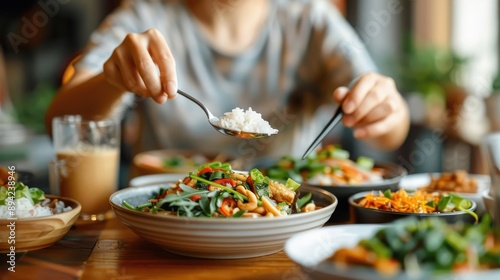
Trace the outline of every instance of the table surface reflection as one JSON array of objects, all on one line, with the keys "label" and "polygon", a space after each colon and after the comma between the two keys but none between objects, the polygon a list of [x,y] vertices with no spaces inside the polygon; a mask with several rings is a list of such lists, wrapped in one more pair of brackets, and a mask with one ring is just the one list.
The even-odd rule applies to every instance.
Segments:
[{"label": "table surface reflection", "polygon": [[78,224],[73,227],[64,238],[51,247],[39,250],[17,254],[15,272],[9,272],[5,254],[0,255],[0,274],[2,279],[152,279],[295,279],[309,279],[296,264],[291,261],[283,251],[270,255],[256,258],[229,260],[222,260],[200,259],[175,255],[143,240],[114,217],[106,221],[93,224]]}]

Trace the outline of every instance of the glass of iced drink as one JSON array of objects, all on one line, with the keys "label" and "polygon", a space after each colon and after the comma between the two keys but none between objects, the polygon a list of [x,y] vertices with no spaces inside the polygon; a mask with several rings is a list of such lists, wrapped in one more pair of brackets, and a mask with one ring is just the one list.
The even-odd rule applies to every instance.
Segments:
[{"label": "glass of iced drink", "polygon": [[104,220],[110,209],[109,198],[111,194],[117,190],[119,165],[120,129],[119,121],[110,119],[95,121],[84,120],[81,116],[71,115],[54,118],[52,124],[52,132],[55,155],[55,160],[50,163],[51,192],[56,195],[72,198],[80,202],[82,206],[81,219],[92,221]]}]

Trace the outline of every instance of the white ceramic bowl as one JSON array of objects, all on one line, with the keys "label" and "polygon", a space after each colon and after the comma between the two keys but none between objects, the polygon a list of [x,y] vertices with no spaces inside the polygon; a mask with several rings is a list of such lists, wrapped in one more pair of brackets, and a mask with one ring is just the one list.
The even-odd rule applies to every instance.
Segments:
[{"label": "white ceramic bowl", "polygon": [[483,193],[482,197],[485,205],[485,207],[491,218],[494,219],[495,206],[494,203],[495,203],[493,198],[489,190],[485,190]]},{"label": "white ceramic bowl", "polygon": [[154,244],[170,252],[181,255],[201,258],[222,259],[235,259],[261,256],[271,254],[282,250],[285,242],[292,235],[303,231],[320,227],[326,223],[334,211],[337,205],[337,198],[329,192],[316,188],[305,186],[298,188],[303,193],[311,192],[315,203],[323,208],[310,212],[270,218],[215,218],[181,217],[166,215],[156,215],[134,211],[121,206],[124,199],[133,205],[137,205],[147,202],[153,192],[172,183],[172,181],[161,184],[124,189],[116,192],[110,198],[111,205],[118,219],[145,240]]},{"label": "white ceramic bowl", "polygon": [[381,280],[438,279],[471,280],[469,279],[500,279],[500,269],[495,269],[482,271],[445,274],[439,276],[421,275],[418,277],[405,275],[398,275],[391,278],[384,277],[373,269],[360,267],[350,268],[342,268],[335,265],[333,263],[323,262],[336,251],[343,247],[351,247],[355,245],[362,239],[371,237],[377,230],[386,225],[363,224],[363,225],[355,224],[348,225],[328,226],[303,232],[293,236],[285,243],[285,252],[289,258],[301,267],[303,272],[310,277],[306,279],[322,280],[331,279],[341,280],[340,279],[358,280],[362,279]]},{"label": "white ceramic bowl", "polygon": [[[482,215],[486,212],[486,208],[483,199],[483,192],[490,190],[490,178],[488,175],[474,174],[469,174],[469,177],[475,179],[478,187],[476,193],[470,193],[456,192],[460,197],[466,198],[475,202],[477,207],[475,211],[478,215]],[[436,178],[440,176],[440,173],[420,173],[408,175],[402,178],[399,184],[400,188],[410,191],[414,191],[420,188],[427,186],[430,182],[431,178],[429,177],[431,176]]]},{"label": "white ceramic bowl", "polygon": [[[56,198],[65,202],[65,206],[71,206],[73,210],[59,214],[49,216],[28,218],[19,218],[16,220],[0,219],[0,253],[9,252],[11,246],[15,246],[15,251],[20,252],[36,250],[51,246],[62,238],[69,230],[78,218],[81,210],[81,206],[77,201],[67,198],[49,195],[46,195],[47,198],[54,199]],[[8,241],[11,234],[11,230],[9,226],[11,222],[15,222],[15,244],[9,244]]]}]

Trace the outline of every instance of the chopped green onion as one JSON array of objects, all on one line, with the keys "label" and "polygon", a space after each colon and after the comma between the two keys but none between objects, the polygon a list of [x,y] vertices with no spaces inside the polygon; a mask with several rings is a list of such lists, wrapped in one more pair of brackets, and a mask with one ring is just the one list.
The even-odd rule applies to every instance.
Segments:
[{"label": "chopped green onion", "polygon": [[392,191],[389,189],[385,190],[383,193],[384,197],[388,198],[389,199],[393,198],[392,197]]},{"label": "chopped green onion", "polygon": [[437,204],[434,200],[431,200],[427,202],[426,205],[431,207],[435,208]]},{"label": "chopped green onion", "polygon": [[173,157],[166,159],[163,161],[163,165],[166,167],[177,167],[182,166],[184,162],[183,157],[179,156],[173,156]]},{"label": "chopped green onion", "polygon": [[361,245],[369,249],[375,253],[375,254],[381,258],[387,259],[391,257],[391,250],[384,244],[379,240],[377,239],[365,239],[360,241],[360,245]]},{"label": "chopped green onion", "polygon": [[303,197],[298,199],[297,202],[297,208],[300,209],[307,205],[312,199],[312,195],[313,194],[309,193],[303,196]]},{"label": "chopped green onion", "polygon": [[450,231],[449,233],[448,231],[445,237],[445,240],[447,243],[449,245],[457,251],[465,251],[469,245],[468,241],[459,234],[460,233]]},{"label": "chopped green onion", "polygon": [[132,210],[137,211],[137,209],[129,203],[128,202],[124,200],[122,203],[123,206],[128,209]]},{"label": "chopped green onion", "polygon": [[294,191],[298,188],[300,187],[300,183],[294,181],[293,179],[289,178],[288,178],[285,185],[287,188],[293,191]]},{"label": "chopped green onion", "polygon": [[198,169],[198,171],[199,171],[206,167],[209,167],[213,169],[217,168],[220,169],[227,171],[231,171],[231,165],[228,163],[222,163],[218,161],[214,161],[216,162],[212,162],[201,165]]},{"label": "chopped green onion", "polygon": [[336,148],[330,151],[330,155],[332,158],[341,159],[349,159],[350,155],[348,151],[342,149]]},{"label": "chopped green onion", "polygon": [[450,196],[442,196],[438,203],[438,211],[442,212],[443,211],[447,208],[450,203],[452,199],[452,197]]},{"label": "chopped green onion", "polygon": [[472,202],[469,200],[461,197],[455,194],[451,194],[449,195],[451,198],[451,204],[452,202],[455,206],[455,208],[461,211],[463,211],[469,214],[474,217],[474,218],[477,223],[479,219],[477,214],[469,209],[472,207]]},{"label": "chopped green onion", "polygon": [[190,178],[194,179],[201,182],[211,185],[226,191],[231,193],[235,195],[238,199],[243,200],[248,200],[248,198],[244,195],[236,191],[231,188],[213,182],[202,178],[196,175],[192,174],[190,174]]},{"label": "chopped green onion", "polygon": [[374,161],[373,159],[368,157],[361,156],[357,159],[356,163],[359,167],[365,170],[372,170],[374,166]]},{"label": "chopped green onion", "polygon": [[225,173],[220,171],[214,171],[216,172],[212,172],[209,179],[210,181],[218,179],[224,178]]},{"label": "chopped green onion", "polygon": [[247,212],[248,211],[242,210],[240,210],[238,211],[231,216],[233,218],[238,218],[242,216],[243,214]]},{"label": "chopped green onion", "polygon": [[146,203],[139,205],[135,207],[137,210],[140,210],[147,207],[151,207],[154,205],[150,202]]}]

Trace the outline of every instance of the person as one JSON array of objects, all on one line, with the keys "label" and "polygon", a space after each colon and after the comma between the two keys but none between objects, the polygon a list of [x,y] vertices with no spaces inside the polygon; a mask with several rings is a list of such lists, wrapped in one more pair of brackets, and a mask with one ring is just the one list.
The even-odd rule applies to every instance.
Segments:
[{"label": "person", "polygon": [[[341,104],[344,113],[343,124],[352,129],[355,138],[381,150],[395,150],[405,140],[409,127],[409,115],[407,106],[391,78],[379,74],[367,51],[353,29],[329,0],[306,1],[302,0],[210,0],[128,1],[121,3],[91,36],[89,43],[74,65],[74,75],[58,92],[47,112],[46,119],[48,131],[53,117],[66,114],[79,114],[88,119],[119,118],[130,108],[134,108],[139,126],[138,139],[134,140],[134,152],[156,149],[188,149],[209,153],[222,151],[250,162],[263,157],[288,155],[300,157],[334,112],[335,104]],[[177,88],[190,93],[219,116],[237,107],[244,109],[252,108],[280,132],[268,138],[248,140],[222,135],[210,126],[203,111],[184,97],[177,96]]]},{"label": "person", "polygon": [[14,117],[15,113],[11,100],[9,96],[8,89],[6,73],[6,69],[7,69],[4,57],[4,53],[2,48],[0,45],[0,125],[5,124],[11,124],[15,123]]}]

